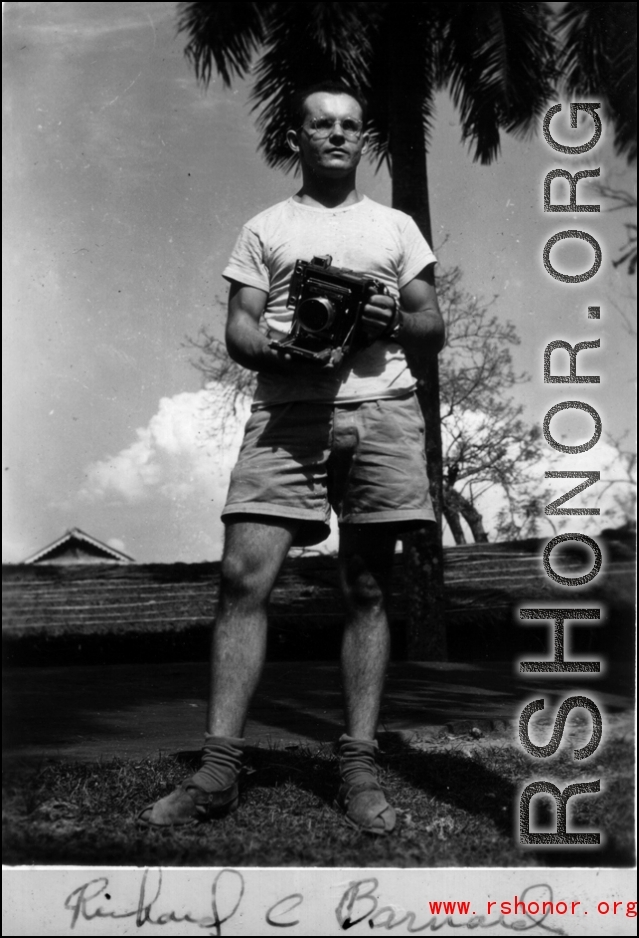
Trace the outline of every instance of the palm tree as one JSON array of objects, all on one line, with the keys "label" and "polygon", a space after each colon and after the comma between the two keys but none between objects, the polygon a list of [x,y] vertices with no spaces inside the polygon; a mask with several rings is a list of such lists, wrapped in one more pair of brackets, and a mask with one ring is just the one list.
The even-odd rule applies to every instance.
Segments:
[{"label": "palm tree", "polygon": [[[179,29],[190,36],[185,52],[194,65],[197,77],[207,84],[215,67],[226,85],[248,73],[256,56],[254,92],[263,154],[270,165],[290,169],[295,162],[284,136],[292,122],[288,104],[295,90],[331,77],[358,88],[369,101],[368,125],[374,158],[387,164],[392,176],[392,206],[412,215],[428,242],[432,243],[427,172],[427,144],[432,128],[435,92],[447,86],[460,116],[463,140],[473,144],[475,158],[486,164],[498,156],[501,130],[523,135],[539,119],[552,92],[554,44],[548,26],[550,14],[544,4],[532,2],[413,2],[409,3],[323,2],[191,2],[179,4]],[[432,491],[440,525],[438,533],[431,533],[432,524],[404,541],[411,620],[407,628],[410,657],[433,660],[446,658],[443,606],[443,560],[441,546],[442,466],[437,359],[419,364],[420,398],[426,422],[427,452]]]}]

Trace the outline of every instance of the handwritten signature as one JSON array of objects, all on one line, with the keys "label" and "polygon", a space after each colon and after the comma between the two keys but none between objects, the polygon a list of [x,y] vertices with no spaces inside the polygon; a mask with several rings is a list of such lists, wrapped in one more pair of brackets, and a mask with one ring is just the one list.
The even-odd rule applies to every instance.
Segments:
[{"label": "handwritten signature", "polygon": [[[99,919],[134,919],[136,927],[189,923],[210,931],[215,936],[222,936],[222,926],[236,915],[245,896],[245,882],[241,872],[231,869],[222,869],[213,879],[210,890],[210,914],[196,915],[191,911],[161,910],[163,875],[161,869],[147,870],[143,872],[136,903],[130,907],[118,910],[109,892],[109,878],[101,876],[84,883],[67,896],[63,907],[71,913],[70,927],[74,928],[79,920],[88,921]],[[524,917],[510,920],[474,914],[466,920],[459,920],[449,915],[444,917],[433,916],[420,923],[416,912],[401,909],[394,905],[381,905],[375,895],[379,890],[379,879],[372,877],[349,882],[335,909],[339,929],[344,932],[365,921],[371,929],[393,930],[403,926],[406,934],[440,930],[446,925],[453,928],[479,929],[500,927],[519,932],[539,928],[552,934],[567,935],[564,930],[545,924],[548,913],[537,916],[526,912]],[[299,924],[299,919],[290,919],[291,913],[305,902],[302,893],[293,893],[282,898],[269,907],[264,916],[267,925],[274,928],[288,928]],[[549,902],[553,896],[551,887],[545,884],[526,887],[519,898],[525,902],[527,894],[534,890],[544,890]]]},{"label": "handwritten signature", "polygon": [[[468,929],[504,927],[504,929],[522,932],[538,927],[552,934],[568,935],[563,929],[543,924],[549,916],[548,912],[538,916],[526,912],[523,918],[508,920],[501,916],[497,919],[481,915],[473,915],[466,920],[461,921],[451,916],[442,917],[433,916],[421,924],[417,924],[417,913],[389,905],[381,906],[374,894],[379,890],[379,882],[375,877],[352,882],[342,896],[335,912],[340,929],[346,930],[362,922],[366,921],[370,929],[381,929],[390,930],[403,926],[408,934],[439,930],[446,925],[453,928],[464,928]],[[545,900],[552,903],[553,895],[551,887],[546,884],[536,884],[526,888],[519,898],[525,904],[527,895],[534,890],[545,890]]]},{"label": "handwritten signature", "polygon": [[159,912],[157,908],[161,896],[163,879],[162,870],[151,871],[147,869],[143,872],[136,907],[119,912],[102,904],[111,900],[108,877],[100,877],[90,880],[77,888],[65,899],[65,908],[72,912],[70,925],[73,929],[80,918],[86,921],[97,919],[121,919],[134,918],[136,927],[142,927],[146,924],[160,926],[183,922],[194,924],[206,929],[213,929],[213,934],[222,936],[221,926],[235,915],[244,897],[244,880],[242,875],[235,870],[223,869],[216,875],[211,888],[211,915],[199,917],[190,912],[177,913],[173,910]]}]

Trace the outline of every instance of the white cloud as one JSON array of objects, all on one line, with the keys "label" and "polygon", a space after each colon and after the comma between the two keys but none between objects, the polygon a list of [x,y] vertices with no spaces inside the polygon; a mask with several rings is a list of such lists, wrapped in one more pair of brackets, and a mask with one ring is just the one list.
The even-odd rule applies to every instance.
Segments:
[{"label": "white cloud", "polygon": [[158,412],[152,417],[147,426],[136,430],[137,440],[117,454],[94,463],[87,468],[87,480],[82,491],[83,498],[93,500],[116,496],[132,503],[143,501],[153,496],[173,501],[205,496],[211,499],[219,499],[228,486],[228,478],[238,450],[245,414],[240,414],[222,435],[219,425],[216,389],[186,392],[160,400]]}]

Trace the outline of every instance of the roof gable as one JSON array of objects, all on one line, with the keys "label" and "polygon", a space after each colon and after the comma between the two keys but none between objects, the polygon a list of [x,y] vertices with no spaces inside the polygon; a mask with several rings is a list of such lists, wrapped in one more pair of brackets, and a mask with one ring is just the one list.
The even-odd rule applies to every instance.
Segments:
[{"label": "roof gable", "polygon": [[23,561],[26,564],[54,562],[75,562],[80,563],[84,560],[91,562],[101,561],[115,563],[130,563],[134,562],[133,558],[87,534],[78,528],[72,528],[55,541]]}]

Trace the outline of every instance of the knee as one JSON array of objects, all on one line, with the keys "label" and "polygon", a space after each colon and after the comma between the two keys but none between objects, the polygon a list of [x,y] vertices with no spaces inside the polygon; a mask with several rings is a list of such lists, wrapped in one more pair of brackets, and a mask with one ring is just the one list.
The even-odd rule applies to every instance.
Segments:
[{"label": "knee", "polygon": [[220,603],[234,603],[241,602],[253,605],[261,605],[267,602],[270,591],[269,585],[264,582],[265,579],[259,567],[242,556],[228,555],[223,558],[220,579]]},{"label": "knee", "polygon": [[343,572],[342,582],[345,599],[348,605],[355,608],[365,610],[376,610],[384,607],[386,602],[386,590],[382,579],[371,571],[356,564],[349,564]]}]

